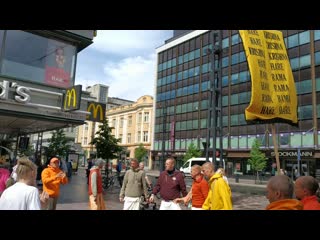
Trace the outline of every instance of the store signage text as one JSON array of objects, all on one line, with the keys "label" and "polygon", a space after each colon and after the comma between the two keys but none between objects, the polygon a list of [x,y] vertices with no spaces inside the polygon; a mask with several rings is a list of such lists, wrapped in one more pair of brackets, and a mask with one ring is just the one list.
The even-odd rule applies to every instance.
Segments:
[{"label": "store signage text", "polygon": [[[298,152],[296,151],[279,151],[279,157],[296,157],[298,156]],[[311,151],[302,151],[301,149],[301,157],[311,157],[313,156],[313,152]],[[275,157],[275,152],[271,152],[271,157]]]},{"label": "store signage text", "polygon": [[22,86],[19,86],[17,83],[13,82],[12,81],[11,86],[9,81],[4,80],[0,85],[1,92],[0,95],[0,99],[4,100],[8,100],[9,98],[9,94],[10,88],[14,88],[15,90],[14,100],[20,103],[27,103],[29,102],[31,98],[29,94],[30,94],[30,89],[26,87]]}]

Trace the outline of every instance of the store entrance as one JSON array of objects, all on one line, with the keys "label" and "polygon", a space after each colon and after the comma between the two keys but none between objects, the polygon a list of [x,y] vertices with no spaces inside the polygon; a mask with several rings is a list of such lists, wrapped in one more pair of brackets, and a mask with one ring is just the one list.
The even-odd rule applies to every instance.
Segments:
[{"label": "store entrance", "polygon": [[[300,163],[300,176],[315,176],[316,163],[315,160],[310,160],[306,159],[308,160],[302,160],[298,163]],[[288,176],[292,179],[294,180],[299,176],[298,171],[299,168],[297,160],[287,159],[289,160],[283,160],[283,164],[282,165],[286,171]]]}]

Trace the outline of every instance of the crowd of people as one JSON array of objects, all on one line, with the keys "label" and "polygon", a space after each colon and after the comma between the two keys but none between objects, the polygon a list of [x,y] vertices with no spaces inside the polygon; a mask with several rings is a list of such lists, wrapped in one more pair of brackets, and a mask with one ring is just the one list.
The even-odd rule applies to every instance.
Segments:
[{"label": "crowd of people", "polygon": [[[181,203],[193,210],[233,210],[231,189],[223,168],[218,168],[215,172],[215,165],[211,162],[206,162],[202,166],[193,165],[191,169],[191,176],[193,180],[191,188],[188,193],[183,173],[176,169],[176,163],[174,158],[168,157],[165,162],[165,170],[161,172],[154,186],[144,170],[144,164],[136,159],[130,159],[130,169],[126,170],[120,185],[119,201],[123,204],[123,210],[141,210],[141,199],[154,204],[156,195],[160,195],[161,202],[158,210],[181,210]],[[11,171],[0,169],[0,210],[55,210],[60,193],[60,184],[68,184],[68,177],[59,157],[51,157],[41,173],[41,178],[43,185],[43,189],[39,189],[36,182],[38,166],[26,157],[21,157]],[[272,176],[267,183],[266,190],[266,198],[270,201],[265,210],[320,210],[320,205],[317,193],[319,189],[319,182],[313,176],[300,176],[294,181],[282,171],[279,175]],[[105,161],[98,159],[89,159],[87,172],[88,182],[88,196],[89,210],[106,210],[104,198],[103,180],[101,171],[105,165]],[[117,170],[119,176],[123,173],[122,167]]]}]

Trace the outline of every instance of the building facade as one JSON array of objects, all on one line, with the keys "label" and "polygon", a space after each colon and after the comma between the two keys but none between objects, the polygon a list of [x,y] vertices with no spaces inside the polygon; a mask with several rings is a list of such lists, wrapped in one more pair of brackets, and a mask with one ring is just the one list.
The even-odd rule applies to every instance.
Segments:
[{"label": "building facade", "polygon": [[[166,41],[164,45],[157,49],[157,74],[155,84],[156,91],[154,141],[152,158],[158,162],[162,153],[178,158],[185,153],[188,146],[193,143],[203,150],[203,142],[206,142],[208,119],[208,111],[210,91],[210,80],[211,62],[207,49],[212,47],[213,31],[205,30],[189,31]],[[319,128],[320,106],[320,30],[282,30],[297,90],[299,127],[295,127],[288,124],[280,123],[275,124],[276,128],[280,159],[280,167],[287,170],[288,174],[291,175],[300,158],[302,174],[320,177],[320,156],[319,145],[320,133]],[[219,30],[222,38],[221,70],[222,100],[222,145],[227,172],[230,176],[237,170],[249,175],[253,174],[247,161],[250,157],[250,150],[254,139],[259,139],[262,144],[262,149],[268,159],[266,173],[273,173],[276,167],[275,162],[274,147],[271,134],[271,126],[267,124],[250,124],[246,122],[244,113],[251,100],[251,79],[241,39],[237,30]],[[216,146],[219,150],[219,141],[217,136]]]},{"label": "building facade", "polygon": [[153,97],[148,95],[144,95],[135,102],[131,104],[112,108],[107,111],[107,115],[108,121],[110,126],[114,128],[112,132],[115,137],[120,139],[121,141],[119,145],[126,149],[128,158],[133,158],[135,153],[135,149],[141,144],[149,151],[145,160],[145,166],[151,168],[153,167],[151,160],[150,155],[151,144],[153,140],[153,125],[152,121],[153,115]]},{"label": "building facade", "polygon": [[[14,30],[0,30],[0,43],[1,47],[0,62],[0,86],[1,90],[0,99],[0,138],[6,140],[14,140],[17,144],[21,137],[27,138],[33,133],[42,133],[56,129],[76,126],[84,123],[87,115],[87,101],[79,97],[80,105],[80,109],[68,112],[64,111],[62,105],[63,98],[66,89],[74,86],[75,82],[75,78],[77,54],[83,49],[91,44],[95,33],[95,30],[32,30],[28,31]],[[19,149],[15,148],[16,144],[10,144],[16,154]],[[85,93],[81,95],[85,98]]]},{"label": "building facade", "polygon": [[[98,122],[86,121],[85,124],[77,127],[75,136],[75,143],[80,144],[83,151],[88,158],[90,154],[95,154],[96,150],[94,146],[90,144],[95,136],[95,134],[99,129],[99,125],[102,124]],[[106,109],[128,104],[133,103],[133,102],[128,100],[117,98],[108,97],[109,86],[101,84],[95,84],[97,85],[90,86],[85,89],[90,94],[90,98],[94,101],[106,104]]]}]

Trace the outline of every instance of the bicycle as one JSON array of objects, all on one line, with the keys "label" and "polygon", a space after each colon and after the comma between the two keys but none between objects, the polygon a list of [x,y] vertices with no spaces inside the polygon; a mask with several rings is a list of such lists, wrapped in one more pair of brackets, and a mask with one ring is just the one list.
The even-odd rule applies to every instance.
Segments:
[{"label": "bicycle", "polygon": [[[153,203],[152,201],[152,203],[148,202],[144,195],[143,194],[140,198],[140,205],[139,209],[142,210],[158,210],[157,205],[156,199]],[[151,196],[153,187],[152,188],[152,184],[149,188],[148,186],[148,196]],[[156,195],[155,195],[158,200],[161,198],[159,197],[157,193]],[[159,207],[159,204],[158,205]]]},{"label": "bicycle", "polygon": [[115,178],[113,174],[110,174],[110,176],[109,174],[107,178],[107,175],[103,175],[102,178],[102,187],[107,190],[107,189],[111,188],[111,190],[115,182]]}]

